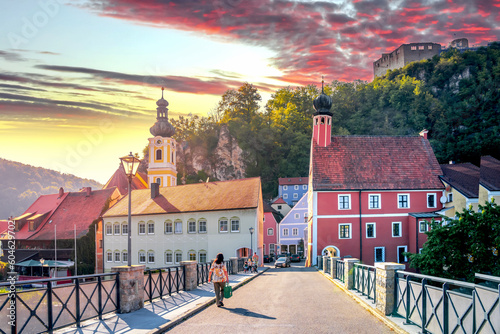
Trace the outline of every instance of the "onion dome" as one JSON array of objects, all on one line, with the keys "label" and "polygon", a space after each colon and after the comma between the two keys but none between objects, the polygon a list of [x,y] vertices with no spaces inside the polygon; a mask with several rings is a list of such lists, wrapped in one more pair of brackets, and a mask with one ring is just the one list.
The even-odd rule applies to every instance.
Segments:
[{"label": "onion dome", "polygon": [[150,132],[153,136],[170,137],[175,133],[175,129],[172,124],[168,120],[168,110],[167,106],[169,105],[168,101],[163,98],[163,92],[164,88],[162,86],[162,97],[156,102],[157,106],[157,120],[154,125],[150,128]]},{"label": "onion dome", "polygon": [[313,105],[316,111],[315,115],[323,114],[332,116],[332,114],[330,110],[332,106],[332,101],[331,97],[325,94],[324,91],[323,85],[324,81],[322,81],[322,91],[320,95],[316,97],[313,101]]}]

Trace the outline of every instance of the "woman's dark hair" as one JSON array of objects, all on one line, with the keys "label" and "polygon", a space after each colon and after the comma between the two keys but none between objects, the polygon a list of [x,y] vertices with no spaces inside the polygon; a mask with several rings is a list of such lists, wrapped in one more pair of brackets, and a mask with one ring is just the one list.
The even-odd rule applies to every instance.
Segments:
[{"label": "woman's dark hair", "polygon": [[214,261],[218,264],[220,264],[224,261],[224,257],[222,253],[218,253],[216,257],[216,261]]}]

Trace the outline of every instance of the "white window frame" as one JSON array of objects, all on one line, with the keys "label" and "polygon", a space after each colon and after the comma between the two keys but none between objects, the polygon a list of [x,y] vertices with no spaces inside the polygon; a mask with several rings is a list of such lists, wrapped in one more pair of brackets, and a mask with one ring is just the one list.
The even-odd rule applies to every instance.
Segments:
[{"label": "white window frame", "polygon": [[[182,260],[182,251],[176,251],[174,254],[174,260],[175,264],[179,264]],[[180,259],[178,259],[178,254],[180,257]]]},{"label": "white window frame", "polygon": [[196,251],[192,250],[188,251],[188,260],[191,261],[196,261],[197,257]]},{"label": "white window frame", "polygon": [[120,235],[121,229],[120,223],[114,223],[113,226],[113,235]]},{"label": "white window frame", "polygon": [[155,226],[154,222],[148,222],[148,235],[154,235],[155,233]]},{"label": "white window frame", "polygon": [[[145,235],[146,233],[146,223],[144,222],[140,222],[138,225],[138,234],[141,235]],[[142,232],[141,233],[141,228],[144,231]]]},{"label": "white window frame", "polygon": [[150,263],[155,263],[155,255],[154,251],[150,250],[147,253],[147,262]]},{"label": "white window frame", "polygon": [[[182,231],[182,225],[183,227],[182,221],[178,220],[174,222],[174,234],[180,234],[184,233]],[[179,229],[176,227],[180,227]]]},{"label": "white window frame", "polygon": [[[229,224],[228,219],[220,219],[218,225],[218,229],[219,233],[228,233],[229,231]],[[225,230],[223,230],[223,225],[226,225],[225,226]],[[224,224],[223,223],[224,221]]]},{"label": "white window frame", "polygon": [[122,235],[128,235],[128,223],[122,223],[121,225],[121,229]]},{"label": "white window frame", "polygon": [[[402,222],[392,222],[391,229],[391,233],[392,237],[402,237]],[[399,235],[394,235],[394,226],[397,225],[399,226]]]},{"label": "white window frame", "polygon": [[[343,224],[339,224],[338,233],[339,240],[340,239],[352,239],[352,224],[350,223],[341,223]],[[342,237],[341,234],[342,226],[346,226],[348,227],[349,235],[348,237]]]},{"label": "white window frame", "polygon": [[[173,222],[169,220],[164,222],[164,233],[167,234],[173,234],[174,227],[173,226]],[[168,226],[170,227],[170,231],[168,231]]]},{"label": "white window frame", "polygon": [[[165,259],[164,257],[165,264],[173,264],[174,258],[173,252],[171,251],[165,251],[164,255]],[[170,260],[169,262],[169,258],[170,256]]]},{"label": "white window frame", "polygon": [[283,190],[288,190],[288,189],[287,185],[284,185],[283,188]]},{"label": "white window frame", "polygon": [[114,262],[121,262],[120,259],[121,259],[121,255],[120,251],[115,251],[114,254]]},{"label": "white window frame", "polygon": [[[437,208],[437,194],[435,193],[427,193],[427,208]],[[434,197],[433,206],[429,206],[429,197],[432,196]]]},{"label": "white window frame", "polygon": [[286,194],[283,194],[283,199],[288,199],[288,194],[284,193]]},{"label": "white window frame", "polygon": [[113,224],[111,223],[106,223],[106,235],[112,235],[113,233]]},{"label": "white window frame", "polygon": [[[369,239],[376,238],[376,223],[374,222],[367,222],[365,225],[365,230],[366,238]],[[373,225],[373,235],[372,237],[368,236],[368,225]]]},{"label": "white window frame", "polygon": [[292,236],[298,236],[298,228],[292,228]]},{"label": "white window frame", "polygon": [[[146,256],[146,252],[144,251],[139,251],[138,254],[138,262],[141,263],[146,263],[147,258]],[[143,259],[142,261],[140,260]]]},{"label": "white window frame", "polygon": [[283,236],[288,236],[289,234],[289,229],[288,228],[284,228],[283,231]]},{"label": "white window frame", "polygon": [[126,251],[122,251],[122,262],[124,263],[128,263],[128,252]]},{"label": "white window frame", "polygon": [[[240,231],[240,220],[237,218],[231,218],[230,223],[231,233],[239,233]],[[237,226],[236,227],[238,228],[234,229],[234,227],[233,222],[237,222]]]},{"label": "white window frame", "polygon": [[267,235],[269,236],[273,236],[274,234],[274,229],[272,228],[268,228],[267,231]]},{"label": "white window frame", "polygon": [[107,254],[106,258],[107,262],[113,262],[113,252],[109,250],[109,251],[106,252],[106,256]]},{"label": "white window frame", "polygon": [[299,185],[294,185],[294,190],[299,190]]},{"label": "white window frame", "polygon": [[303,185],[302,188],[303,190],[307,190],[307,185]]},{"label": "white window frame", "polygon": [[[408,193],[400,193],[402,194],[397,194],[397,205],[398,209],[409,209],[410,207],[410,194]],[[405,207],[400,205],[401,199],[400,201],[400,196],[407,196],[407,206]]]},{"label": "white window frame", "polygon": [[[374,210],[381,209],[381,194],[369,194],[368,197],[368,208]],[[378,203],[378,207],[372,207],[372,203],[371,198],[374,197],[378,198],[377,205]]]},{"label": "white window frame", "polygon": [[[385,247],[374,247],[374,262],[385,262]],[[377,261],[376,252],[377,254],[377,249],[381,249],[382,251],[382,257],[381,261]]]},{"label": "white window frame", "polygon": [[400,261],[400,259],[399,252],[400,248],[404,248],[404,252],[407,252],[407,246],[397,246],[397,262],[400,263],[404,263],[408,262],[408,260],[407,256],[402,256],[404,257],[404,261]]},{"label": "white window frame", "polygon": [[[428,222],[426,220],[422,220],[420,221],[419,222],[419,233],[425,233],[428,229]],[[422,223],[424,228],[422,230]]]},{"label": "white window frame", "polygon": [[[207,221],[203,219],[201,220],[199,220],[198,225],[198,229],[199,233],[207,233]],[[204,229],[202,231],[202,227],[203,225]]]},{"label": "white window frame", "polygon": [[[338,197],[338,209],[341,210],[350,210],[351,208],[351,195],[349,194],[339,194]],[[345,198],[343,197],[347,197],[347,208],[342,208],[341,205],[341,198]],[[342,205],[344,205],[343,203]]]},{"label": "white window frame", "polygon": [[[206,263],[207,261],[207,253],[205,252],[199,252],[198,259],[199,257],[199,262],[202,263]],[[204,259],[202,257],[203,255]]]},{"label": "white window frame", "polygon": [[270,254],[273,253],[275,253],[275,244],[271,243],[270,242],[269,247]]},{"label": "white window frame", "polygon": [[300,213],[295,213],[294,218],[296,219],[300,219]]},{"label": "white window frame", "polygon": [[194,220],[188,220],[188,234],[189,232],[191,234],[196,233],[196,221]]},{"label": "white window frame", "polygon": [[298,199],[298,193],[294,193],[293,196],[294,199]]}]

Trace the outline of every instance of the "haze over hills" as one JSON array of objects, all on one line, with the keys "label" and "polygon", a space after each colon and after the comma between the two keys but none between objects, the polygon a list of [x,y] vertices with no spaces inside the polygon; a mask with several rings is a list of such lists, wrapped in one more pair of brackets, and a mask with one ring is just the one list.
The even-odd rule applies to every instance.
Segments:
[{"label": "haze over hills", "polygon": [[63,174],[56,171],[24,164],[0,158],[0,197],[0,219],[6,219],[10,216],[19,216],[41,195],[57,193],[62,186],[65,192],[70,191],[74,192],[79,190],[84,187],[91,187],[94,189],[101,189],[103,185],[93,180],[85,179],[69,174]]}]

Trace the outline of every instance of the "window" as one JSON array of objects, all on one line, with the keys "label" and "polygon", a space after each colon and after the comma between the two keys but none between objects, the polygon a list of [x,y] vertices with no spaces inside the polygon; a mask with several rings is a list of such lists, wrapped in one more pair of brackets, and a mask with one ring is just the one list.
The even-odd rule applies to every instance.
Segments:
[{"label": "window", "polygon": [[351,228],[351,224],[340,224],[339,227],[339,239],[350,239],[351,237],[351,232],[350,234]]},{"label": "window", "polygon": [[126,251],[122,251],[122,261],[128,263],[128,252]]},{"label": "window", "polygon": [[449,193],[448,196],[448,202],[452,202],[453,200],[453,193]]},{"label": "window", "polygon": [[401,222],[393,222],[392,225],[392,237],[400,237],[402,236],[401,229]]},{"label": "window", "polygon": [[398,246],[397,249],[398,258],[397,262],[399,263],[403,263],[408,261],[406,256],[402,255],[407,251],[407,246]]},{"label": "window", "polygon": [[427,230],[427,222],[425,221],[420,221],[419,224],[419,232],[421,233],[425,233]]},{"label": "window", "polygon": [[384,262],[385,260],[385,247],[375,247],[375,251],[374,262]]},{"label": "window", "polygon": [[154,183],[158,183],[156,184],[161,185],[161,178],[156,178],[156,182]]},{"label": "window", "polygon": [[398,208],[409,208],[409,194],[398,194]]},{"label": "window", "polygon": [[298,198],[298,194],[296,193],[294,193],[293,196],[294,199],[297,199]]},{"label": "window", "polygon": [[154,234],[154,223],[148,223],[148,234]]},{"label": "window", "polygon": [[299,186],[298,185],[294,185],[294,190],[298,190],[299,188]]},{"label": "window", "polygon": [[307,190],[307,185],[303,185],[302,188],[303,190]]},{"label": "window", "polygon": [[277,206],[278,210],[281,210],[283,208],[281,207],[283,206],[279,205]]},{"label": "window", "polygon": [[274,254],[275,250],[275,245],[273,244],[269,244],[269,246],[270,254]]},{"label": "window", "polygon": [[226,220],[220,220],[219,223],[219,231],[220,233],[224,233],[228,232],[228,221]]},{"label": "window", "polygon": [[122,235],[128,235],[128,223],[123,223],[122,226]]},{"label": "window", "polygon": [[436,208],[436,194],[427,194],[427,207],[430,208]]},{"label": "window", "polygon": [[177,234],[181,234],[182,232],[182,221],[175,221],[175,233]]},{"label": "window", "polygon": [[120,225],[119,223],[116,223],[113,225],[114,235],[120,235]]},{"label": "window", "polygon": [[206,263],[207,261],[207,254],[204,252],[200,252],[199,255],[199,262],[202,263]]},{"label": "window", "polygon": [[34,229],[34,221],[32,220],[33,221],[29,221],[29,231],[34,231],[35,227]]},{"label": "window", "polygon": [[288,189],[287,185],[284,185],[283,188],[283,190],[287,190]]},{"label": "window", "polygon": [[168,264],[172,264],[173,262],[173,255],[171,251],[166,251],[165,254],[165,263]]},{"label": "window", "polygon": [[196,233],[196,222],[194,221],[188,221],[188,233]]},{"label": "window", "polygon": [[298,236],[298,228],[292,228],[292,235],[294,236]]},{"label": "window", "polygon": [[424,50],[425,48],[425,46],[423,45],[419,45],[418,48],[420,50]]},{"label": "window", "polygon": [[380,209],[380,195],[378,194],[370,194],[369,197],[369,209]]},{"label": "window", "polygon": [[112,253],[111,251],[107,251],[107,262],[112,262]]},{"label": "window", "polygon": [[141,223],[139,223],[139,234],[145,234],[145,223],[143,222]]},{"label": "window", "polygon": [[112,235],[112,225],[113,224],[110,223],[106,224],[106,235]]},{"label": "window", "polygon": [[119,251],[115,251],[114,256],[114,261],[116,262],[120,262],[120,253]]},{"label": "window", "polygon": [[145,263],[146,261],[146,253],[144,251],[140,251],[139,254],[139,263]]},{"label": "window", "polygon": [[269,236],[273,236],[274,234],[274,229],[272,228],[268,228],[267,231],[267,235]]},{"label": "window", "polygon": [[189,251],[188,255],[189,261],[196,261],[196,253],[193,249],[192,251]]},{"label": "window", "polygon": [[411,46],[411,50],[415,50],[418,48],[415,46]]},{"label": "window", "polygon": [[182,260],[182,252],[179,251],[175,253],[175,263],[177,264],[181,262]]},{"label": "window", "polygon": [[199,233],[207,233],[207,222],[204,220],[200,220],[199,223]]},{"label": "window", "polygon": [[239,232],[240,230],[240,223],[238,219],[231,219],[231,232]]},{"label": "window", "polygon": [[339,206],[339,210],[343,210],[350,209],[350,195],[339,195],[338,198]]},{"label": "window", "polygon": [[288,199],[288,194],[283,194],[283,199]]},{"label": "window", "polygon": [[166,221],[165,224],[165,234],[172,234],[173,232],[173,226],[171,221]]},{"label": "window", "polygon": [[148,251],[148,263],[154,263],[155,261],[155,256],[154,251]]},{"label": "window", "polygon": [[157,149],[156,152],[156,160],[162,160],[162,151],[161,149]]},{"label": "window", "polygon": [[428,50],[434,49],[433,48],[433,46],[432,45],[428,45]]},{"label": "window", "polygon": [[375,238],[376,236],[376,234],[375,223],[366,223],[366,238]]},{"label": "window", "polygon": [[294,216],[295,219],[299,219],[300,218],[300,214],[298,213],[297,212]]},{"label": "window", "polygon": [[283,236],[288,236],[289,234],[289,229],[288,228],[284,228],[283,231]]}]

